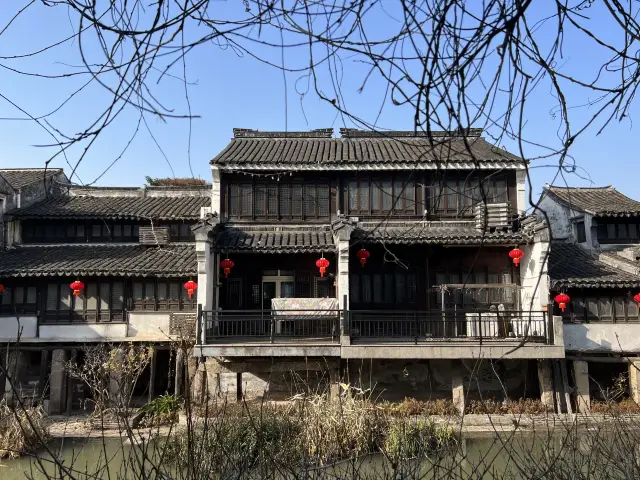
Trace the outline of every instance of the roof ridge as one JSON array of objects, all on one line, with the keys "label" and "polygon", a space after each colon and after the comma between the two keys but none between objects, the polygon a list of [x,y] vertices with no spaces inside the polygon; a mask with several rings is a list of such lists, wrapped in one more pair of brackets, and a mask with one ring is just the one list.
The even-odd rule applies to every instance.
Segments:
[{"label": "roof ridge", "polygon": [[419,138],[462,137],[480,137],[483,131],[481,128],[471,128],[452,130],[437,130],[421,132],[422,131],[382,130],[363,130],[352,128],[340,128],[341,138],[355,138],[380,137],[384,138],[409,137]]},{"label": "roof ridge", "polygon": [[612,190],[617,191],[612,185],[593,187],[577,187],[561,186],[551,185],[547,185],[545,186],[549,189],[553,189],[576,190],[604,190],[608,189]]},{"label": "roof ridge", "polygon": [[333,138],[333,128],[327,128],[313,129],[309,131],[260,131],[256,129],[233,128],[234,138]]}]

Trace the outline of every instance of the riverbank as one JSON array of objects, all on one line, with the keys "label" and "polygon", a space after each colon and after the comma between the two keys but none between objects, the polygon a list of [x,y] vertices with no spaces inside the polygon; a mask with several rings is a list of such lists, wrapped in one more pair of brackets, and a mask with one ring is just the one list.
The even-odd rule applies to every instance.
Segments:
[{"label": "riverbank", "polygon": [[[488,434],[499,433],[503,434],[516,433],[527,433],[554,429],[604,427],[618,423],[624,423],[630,425],[637,424],[640,430],[640,414],[594,414],[590,415],[576,414],[550,414],[546,415],[490,414],[468,414],[463,417],[445,416],[411,416],[417,420],[429,420],[440,426],[445,426],[466,437],[484,437]],[[48,427],[50,436],[54,438],[115,438],[127,435],[122,427],[112,422],[104,424],[104,428],[97,427],[95,421],[90,421],[89,416],[85,414],[68,416],[50,416],[45,419]],[[178,422],[171,426],[147,427],[133,429],[137,433],[146,437],[150,434],[161,436],[169,435],[171,431],[177,428],[187,428],[187,417],[181,413]],[[197,417],[196,422],[203,419]]]}]

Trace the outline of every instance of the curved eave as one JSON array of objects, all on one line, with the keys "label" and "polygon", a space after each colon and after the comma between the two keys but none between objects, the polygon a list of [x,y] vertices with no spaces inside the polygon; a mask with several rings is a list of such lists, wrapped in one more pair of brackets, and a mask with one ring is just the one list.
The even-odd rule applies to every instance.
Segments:
[{"label": "curved eave", "polygon": [[563,279],[559,280],[551,280],[551,289],[568,288],[640,288],[640,281],[616,280],[594,280],[572,279]]},{"label": "curved eave", "polygon": [[3,272],[0,271],[0,278],[15,278],[38,277],[71,277],[75,276],[106,277],[153,277],[172,278],[183,277],[191,275],[196,275],[198,271],[179,271],[163,272],[147,270],[109,270],[72,269],[68,270],[46,271],[38,271],[22,270],[18,272],[13,271]]},{"label": "curved eave", "polygon": [[521,170],[525,168],[524,162],[484,161],[479,161],[478,164],[471,162],[433,162],[417,163],[413,162],[403,163],[359,163],[355,162],[335,163],[318,163],[312,164],[290,163],[273,164],[259,163],[239,163],[235,164],[211,163],[222,171],[346,171],[381,171],[404,170],[435,170],[439,169],[456,170],[493,170],[500,169]]},{"label": "curved eave", "polygon": [[262,254],[293,254],[316,253],[325,253],[335,251],[335,246],[333,245],[321,247],[319,246],[311,246],[307,247],[303,246],[291,247],[274,247],[270,248],[242,247],[233,247],[227,248],[213,247],[213,250],[219,253],[239,253]]}]

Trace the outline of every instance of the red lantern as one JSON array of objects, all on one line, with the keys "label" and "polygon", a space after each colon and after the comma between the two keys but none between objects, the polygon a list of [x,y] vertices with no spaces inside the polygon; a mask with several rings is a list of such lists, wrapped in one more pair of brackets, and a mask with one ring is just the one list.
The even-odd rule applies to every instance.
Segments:
[{"label": "red lantern", "polygon": [[[637,294],[633,297],[634,301],[640,305],[640,293]],[[0,292],[1,294],[2,290],[0,287]],[[1,288],[1,284],[0,286]]]},{"label": "red lantern", "polygon": [[363,267],[365,266],[366,262],[370,255],[370,252],[363,248],[361,248],[356,254],[359,259],[362,266]]},{"label": "red lantern", "polygon": [[229,278],[228,277],[231,272],[231,270],[234,266],[235,265],[233,261],[228,258],[224,259],[220,263],[221,268],[223,268],[225,274],[225,278]]},{"label": "red lantern", "polygon": [[184,285],[184,287],[187,291],[190,299],[192,296],[194,292],[197,288],[197,283],[191,280],[188,280]]},{"label": "red lantern", "polygon": [[559,304],[560,307],[562,312],[564,312],[567,305],[571,300],[571,299],[568,295],[564,293],[560,293],[555,297],[555,301]]},{"label": "red lantern", "polygon": [[73,293],[77,298],[80,294],[81,290],[85,287],[84,283],[78,280],[76,280],[70,284],[70,287],[73,291]]},{"label": "red lantern", "polygon": [[509,252],[509,256],[513,259],[513,262],[515,266],[519,266],[520,260],[524,256],[524,252],[518,248],[517,247],[515,248]]},{"label": "red lantern", "polygon": [[4,293],[5,289],[4,285],[2,284],[0,284],[0,295]]},{"label": "red lantern", "polygon": [[321,277],[324,277],[324,273],[326,272],[326,268],[330,265],[330,263],[325,257],[321,258],[316,261],[316,265],[319,269],[320,271]]}]

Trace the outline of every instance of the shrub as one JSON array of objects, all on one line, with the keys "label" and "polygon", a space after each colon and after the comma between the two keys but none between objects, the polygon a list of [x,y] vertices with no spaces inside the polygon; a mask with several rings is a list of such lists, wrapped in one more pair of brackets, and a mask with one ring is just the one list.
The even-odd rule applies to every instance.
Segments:
[{"label": "shrub", "polygon": [[30,453],[36,448],[49,439],[48,429],[44,420],[44,413],[40,407],[13,410],[3,403],[0,406],[0,458],[10,457],[14,458],[26,453]]},{"label": "shrub", "polygon": [[447,428],[437,425],[433,422],[425,419],[417,420],[412,420],[403,419],[393,421],[390,425],[384,445],[385,453],[391,457],[397,459],[404,459],[422,457],[435,454],[435,453],[453,446],[457,443],[454,436],[452,428]]},{"label": "shrub", "polygon": [[614,401],[609,401],[605,402],[599,401],[592,401],[590,409],[591,413],[598,413],[603,414],[607,413],[612,414],[636,414],[640,413],[640,406],[636,402],[629,398],[627,398],[618,402]]},{"label": "shrub", "polygon": [[486,399],[484,400],[472,400],[466,405],[465,412],[468,414],[493,414],[500,415],[509,414],[532,415],[539,415],[554,411],[553,409],[547,406],[537,399],[526,399],[499,401],[495,399]]}]

